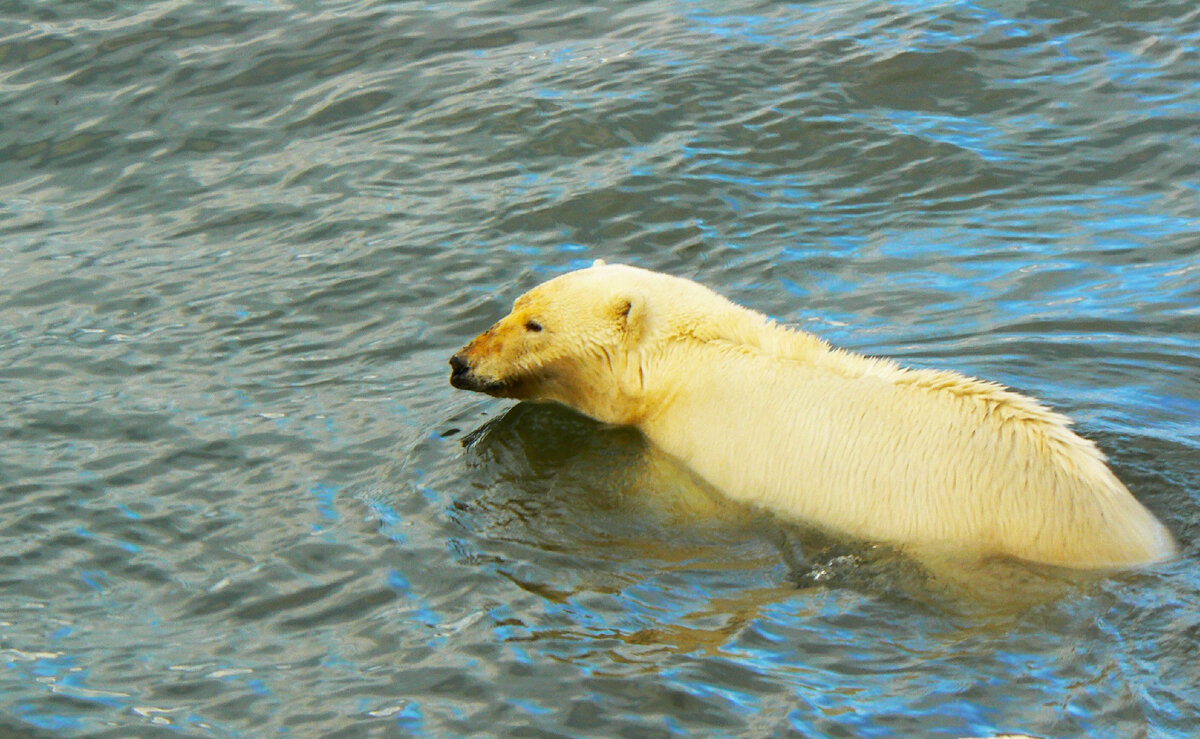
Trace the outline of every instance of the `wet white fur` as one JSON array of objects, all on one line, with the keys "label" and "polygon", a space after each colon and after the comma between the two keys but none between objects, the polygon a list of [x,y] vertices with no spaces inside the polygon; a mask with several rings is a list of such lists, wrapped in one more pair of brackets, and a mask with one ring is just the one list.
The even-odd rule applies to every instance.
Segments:
[{"label": "wet white fur", "polygon": [[1109,470],[1098,447],[1068,429],[1069,420],[1028,397],[954,372],[904,369],[891,360],[870,358],[834,348],[810,334],[782,327],[692,281],[631,267],[599,264],[546,282],[518,300],[513,313],[492,331],[535,318],[545,328],[535,336],[512,336],[501,351],[475,356],[475,371],[488,378],[533,377],[520,397],[555,400],[605,422],[629,424],[728,496],[854,536],[904,545],[1003,555],[1079,568],[1129,566],[1165,559],[1175,551],[1171,535]]}]

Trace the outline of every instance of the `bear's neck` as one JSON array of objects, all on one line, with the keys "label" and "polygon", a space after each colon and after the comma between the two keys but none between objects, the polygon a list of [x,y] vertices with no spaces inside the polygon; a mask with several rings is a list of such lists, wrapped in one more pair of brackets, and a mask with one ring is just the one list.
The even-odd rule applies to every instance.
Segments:
[{"label": "bear's neck", "polygon": [[[859,376],[877,369],[885,371],[896,366],[889,360],[876,360],[832,347],[828,342],[812,334],[780,325],[760,313],[729,303],[728,309],[715,320],[698,323],[683,321],[664,327],[658,338],[650,344],[668,361],[679,361],[668,357],[696,352],[707,355],[758,357],[795,362],[849,376]],[[651,355],[643,360],[655,361],[653,349]]]},{"label": "bear's neck", "polygon": [[[761,476],[792,460],[798,451],[810,450],[821,433],[820,420],[795,410],[812,404],[807,395],[814,384],[806,381],[818,376],[838,377],[837,358],[828,345],[815,337],[768,324],[764,319],[755,342],[731,341],[734,336],[710,337],[682,336],[658,345],[642,357],[642,375],[645,379],[642,412],[633,422],[650,442],[680,460],[731,498],[785,509],[781,501],[770,500],[783,492],[784,485]],[[822,502],[810,500],[820,509]]]}]

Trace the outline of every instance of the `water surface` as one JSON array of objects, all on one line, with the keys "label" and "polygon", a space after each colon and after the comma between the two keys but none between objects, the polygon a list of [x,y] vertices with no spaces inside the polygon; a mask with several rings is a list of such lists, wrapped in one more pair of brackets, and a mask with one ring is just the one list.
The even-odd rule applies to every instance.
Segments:
[{"label": "water surface", "polygon": [[[0,51],[0,728],[83,736],[641,735],[956,736],[1015,731],[1054,737],[1192,737],[1200,709],[1200,562],[1194,540],[1200,524],[1200,11],[1190,2],[622,2],[155,2],[3,3]],[[1182,557],[1147,571],[1095,579],[1009,565],[941,584],[889,551],[834,539],[720,501],[627,430],[605,428],[557,408],[513,405],[451,390],[445,359],[537,282],[600,257],[680,274],[842,346],[998,380],[1067,412],[1110,456],[1116,473],[1180,538]]]}]

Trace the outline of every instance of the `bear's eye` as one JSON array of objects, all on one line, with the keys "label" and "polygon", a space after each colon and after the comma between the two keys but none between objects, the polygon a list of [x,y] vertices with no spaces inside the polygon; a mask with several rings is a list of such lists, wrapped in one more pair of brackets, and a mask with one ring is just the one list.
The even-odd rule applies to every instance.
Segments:
[{"label": "bear's eye", "polygon": [[530,332],[539,332],[543,330],[543,328],[541,324],[533,320],[528,320],[524,325],[525,329]]}]

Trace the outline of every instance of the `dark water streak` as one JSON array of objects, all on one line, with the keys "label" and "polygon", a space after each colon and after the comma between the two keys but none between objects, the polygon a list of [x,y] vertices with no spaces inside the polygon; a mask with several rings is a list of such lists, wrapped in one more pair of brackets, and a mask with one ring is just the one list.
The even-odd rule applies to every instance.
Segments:
[{"label": "dark water streak", "polygon": [[[1200,364],[1200,11],[1191,2],[784,3],[294,2],[86,2],[0,2],[0,728],[93,736],[470,734],[956,736],[1018,730],[1053,737],[1191,736],[1200,710],[1196,562]],[[600,256],[695,277],[737,300],[854,349],[993,378],[1051,401],[1110,453],[1117,473],[1179,536],[1184,556],[1160,569],[1093,580],[1011,566],[967,575],[967,590],[941,588],[898,556],[724,505],[633,436],[553,409],[506,406],[449,390],[445,357],[537,281]]]}]

